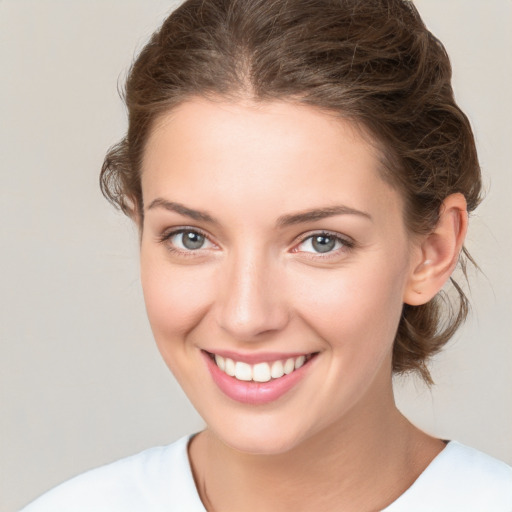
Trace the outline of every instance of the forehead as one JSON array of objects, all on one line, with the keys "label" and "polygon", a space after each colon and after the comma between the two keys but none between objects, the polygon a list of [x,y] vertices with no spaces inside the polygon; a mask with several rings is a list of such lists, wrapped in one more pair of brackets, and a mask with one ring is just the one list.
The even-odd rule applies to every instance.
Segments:
[{"label": "forehead", "polygon": [[184,103],[174,110],[162,116],[156,124],[147,143],[143,164],[142,185],[145,205],[163,194],[174,199],[213,204],[220,199],[243,209],[256,200],[264,201],[269,205],[276,201],[282,209],[292,209],[325,206],[334,203],[360,209],[377,206],[389,206],[400,201],[399,194],[382,179],[380,155],[368,136],[355,124],[312,107],[282,101],[268,103],[212,101],[204,99],[194,99]]},{"label": "forehead", "polygon": [[[146,164],[156,146],[165,141],[166,145],[173,141],[185,150],[190,140],[194,139],[203,146],[211,143],[213,150],[221,146],[230,149],[229,158],[234,158],[237,153],[256,153],[260,156],[270,155],[274,151],[283,155],[287,152],[297,154],[302,151],[303,155],[325,152],[332,154],[332,150],[342,141],[346,141],[357,150],[363,150],[375,165],[380,159],[381,155],[369,134],[356,123],[342,118],[337,114],[314,107],[290,101],[257,102],[249,100],[233,102],[220,99],[214,100],[198,97],[184,102],[158,118],[150,134],[146,149],[144,163]],[[346,158],[350,152],[347,146],[343,148]],[[301,146],[299,142],[309,142]],[[210,151],[213,156],[217,151]]]}]

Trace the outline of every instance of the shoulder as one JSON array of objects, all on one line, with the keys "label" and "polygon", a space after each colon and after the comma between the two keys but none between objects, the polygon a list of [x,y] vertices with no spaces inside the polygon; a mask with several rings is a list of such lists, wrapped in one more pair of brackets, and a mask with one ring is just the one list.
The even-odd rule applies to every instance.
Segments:
[{"label": "shoulder", "polygon": [[388,512],[397,512],[413,510],[418,511],[450,511],[479,512],[485,510],[491,512],[512,512],[512,468],[503,462],[453,440],[431,463],[407,492],[385,510]]},{"label": "shoulder", "polygon": [[[23,509],[22,512],[62,512],[72,510],[76,512],[94,511],[99,512],[163,511],[168,510],[170,505],[181,505],[182,501],[175,500],[198,500],[194,484],[187,453],[188,436],[170,445],[153,448],[82,474],[54,488]],[[197,508],[200,512],[205,509]]]},{"label": "shoulder", "polygon": [[490,489],[507,491],[508,493],[512,493],[512,468],[504,462],[494,458],[475,449],[452,440],[441,454],[437,466],[440,473],[443,477],[448,477],[448,472],[451,471],[451,478],[459,482],[470,483]]}]

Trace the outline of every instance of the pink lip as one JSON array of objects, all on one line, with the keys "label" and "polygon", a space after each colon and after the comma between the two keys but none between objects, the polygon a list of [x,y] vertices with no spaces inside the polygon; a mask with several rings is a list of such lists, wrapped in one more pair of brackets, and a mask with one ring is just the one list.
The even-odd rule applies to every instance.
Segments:
[{"label": "pink lip", "polygon": [[[219,388],[225,395],[234,400],[243,403],[255,405],[267,404],[276,400],[293,388],[306,374],[314,357],[305,365],[289,374],[278,379],[274,379],[267,382],[261,383],[251,381],[245,382],[229,376],[218,368],[215,363],[204,350],[202,354],[212,378]],[[272,359],[263,359],[269,361]],[[236,359],[240,361],[243,359]]]}]

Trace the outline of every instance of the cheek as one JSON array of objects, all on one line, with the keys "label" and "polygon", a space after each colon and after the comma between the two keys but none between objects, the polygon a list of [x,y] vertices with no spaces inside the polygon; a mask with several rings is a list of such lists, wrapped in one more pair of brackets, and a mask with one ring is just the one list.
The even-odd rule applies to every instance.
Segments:
[{"label": "cheek", "polygon": [[141,280],[148,317],[156,340],[159,346],[170,341],[174,338],[182,338],[193,328],[204,313],[210,301],[212,286],[212,280],[207,269],[202,269],[192,266],[176,266],[150,254],[146,255],[142,250],[141,255]]},{"label": "cheek", "polygon": [[334,349],[341,346],[348,351],[352,347],[361,357],[364,346],[373,349],[376,345],[388,351],[393,342],[402,310],[402,300],[404,281],[404,273],[401,267],[390,268],[389,262],[387,267],[379,265],[362,265],[357,267],[340,269],[339,271],[302,279],[299,288],[295,290],[295,295],[300,298],[298,302],[301,317],[321,335]]}]

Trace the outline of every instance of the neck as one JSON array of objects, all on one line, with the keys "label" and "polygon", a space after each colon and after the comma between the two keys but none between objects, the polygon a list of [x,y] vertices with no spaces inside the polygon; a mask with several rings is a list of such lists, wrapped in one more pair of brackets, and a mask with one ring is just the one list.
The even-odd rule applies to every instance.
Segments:
[{"label": "neck", "polygon": [[198,490],[208,512],[254,511],[297,512],[305,510],[342,511],[382,510],[406,490],[444,446],[440,441],[431,438],[411,425],[395,407],[391,389],[385,399],[381,395],[376,403],[362,403],[341,421],[317,433],[287,452],[273,455],[257,455],[239,452],[226,445],[209,429],[196,436],[190,446],[190,456]]}]

